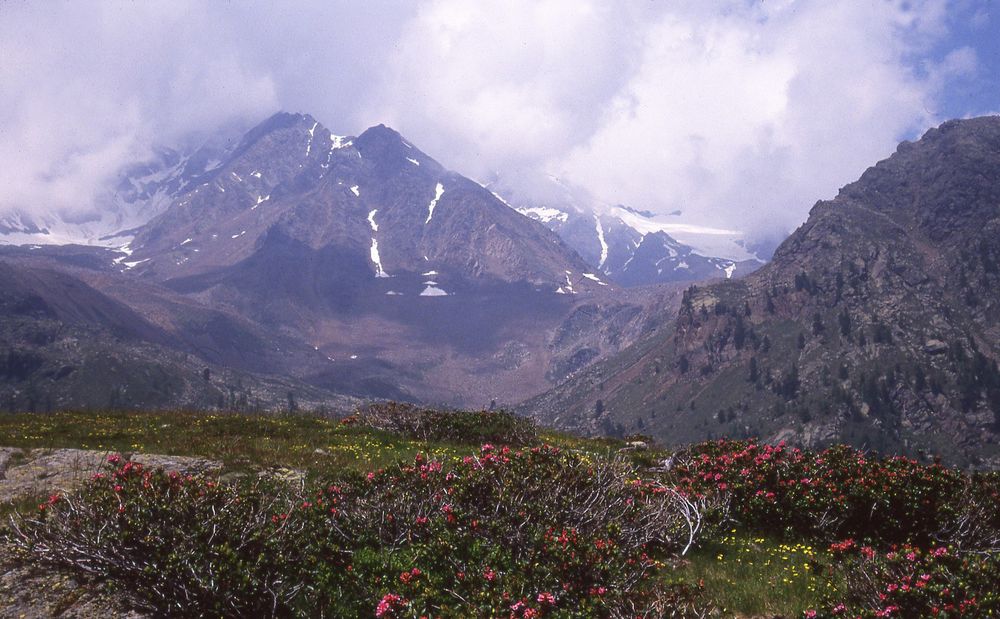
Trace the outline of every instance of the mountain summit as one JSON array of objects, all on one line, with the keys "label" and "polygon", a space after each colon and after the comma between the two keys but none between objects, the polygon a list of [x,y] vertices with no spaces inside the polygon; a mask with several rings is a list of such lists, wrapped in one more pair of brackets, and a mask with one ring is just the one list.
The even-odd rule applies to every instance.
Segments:
[{"label": "mountain summit", "polygon": [[246,260],[284,238],[292,238],[313,250],[337,253],[344,265],[341,276],[349,269],[367,271],[369,278],[390,280],[381,283],[385,293],[395,284],[411,292],[408,280],[433,270],[459,287],[493,281],[530,283],[553,291],[565,286],[568,273],[573,288],[593,288],[598,284],[582,277],[588,266],[553,233],[511,211],[482,186],[447,170],[391,129],[379,124],[356,137],[335,135],[309,115],[279,113],[247,133],[239,146],[194,188],[178,196],[164,213],[142,228],[130,246],[137,272],[163,280],[213,273]]}]

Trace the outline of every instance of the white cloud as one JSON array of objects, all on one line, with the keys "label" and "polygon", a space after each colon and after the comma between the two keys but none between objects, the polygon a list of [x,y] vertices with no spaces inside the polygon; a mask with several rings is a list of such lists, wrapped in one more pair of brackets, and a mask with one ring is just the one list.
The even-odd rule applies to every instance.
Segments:
[{"label": "white cloud", "polygon": [[549,169],[605,199],[664,212],[682,209],[689,222],[759,229],[790,228],[802,221],[816,199],[828,197],[894,148],[897,141],[940,121],[941,94],[956,77],[977,69],[975,51],[957,45],[946,51],[951,4],[943,0],[829,3],[811,1],[692,3],[609,3],[596,0],[432,0],[422,3],[203,3],[186,0],[174,2],[0,4],[0,187],[0,207],[56,208],[86,212],[93,196],[122,163],[141,157],[152,143],[169,143],[221,124],[258,121],[277,108],[311,113],[338,133],[357,132],[378,121],[390,124],[431,155],[460,172],[483,179],[496,170]]},{"label": "white cloud", "polygon": [[374,113],[400,129],[429,152],[479,177],[498,167],[544,161],[573,147],[600,123],[605,104],[627,81],[640,50],[631,30],[636,22],[636,12],[609,3],[556,0],[545,2],[488,0],[474,3],[447,1],[427,2],[405,28],[376,91],[369,95]]},{"label": "white cloud", "polygon": [[899,140],[940,121],[935,103],[951,79],[975,66],[975,53],[965,47],[936,64],[920,59],[947,34],[947,5],[944,1],[853,3],[804,2],[660,4],[638,10],[622,10],[622,5],[597,2],[479,3],[441,0],[427,4],[407,27],[391,61],[394,70],[373,97],[380,113],[447,164],[483,178],[494,170],[544,166],[611,203],[623,202],[665,213],[680,208],[689,222],[730,225],[767,234],[799,224],[817,199],[832,197],[840,186],[855,179],[867,166],[890,154]]},{"label": "white cloud", "polygon": [[816,199],[833,197],[840,186],[855,179],[868,166],[891,153],[900,138],[937,121],[929,110],[951,76],[964,70],[971,59],[966,51],[919,77],[908,64],[908,55],[921,49],[930,33],[940,32],[937,5],[927,5],[921,19],[890,3],[796,3],[768,13],[745,11],[713,16],[667,15],[647,30],[642,66],[619,98],[614,110],[599,131],[560,162],[565,176],[581,179],[603,199],[664,211],[683,209],[686,218],[699,223],[724,224],[762,233],[791,228],[801,222]]},{"label": "white cloud", "polygon": [[[235,119],[254,120],[278,107],[274,84],[269,77],[255,72],[241,62],[239,47],[220,40],[201,20],[193,19],[188,5],[182,4],[96,5],[73,3],[48,6],[43,21],[27,7],[8,7],[0,24],[0,57],[12,59],[0,73],[0,126],[4,127],[0,148],[0,186],[4,187],[0,208],[21,208],[35,213],[57,211],[80,217],[95,207],[93,201],[122,165],[144,158],[153,144],[172,145],[193,130],[215,127]],[[211,41],[212,53],[207,53],[205,41]]]}]

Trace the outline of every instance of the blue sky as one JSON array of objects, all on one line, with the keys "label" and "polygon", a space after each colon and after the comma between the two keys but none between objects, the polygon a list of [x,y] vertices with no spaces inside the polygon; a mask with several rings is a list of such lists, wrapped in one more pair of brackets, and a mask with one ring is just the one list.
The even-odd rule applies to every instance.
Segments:
[{"label": "blue sky", "polygon": [[509,180],[551,173],[592,193],[598,200],[666,213],[680,210],[686,223],[743,229],[759,236],[785,233],[803,221],[816,200],[830,198],[875,162],[891,154],[900,139],[912,139],[946,119],[1000,111],[1000,11],[995,0],[719,0],[715,2],[568,0],[433,0],[366,3],[318,0],[224,2],[93,0],[88,2],[0,2],[0,186],[0,211],[56,212],[82,219],[102,207],[102,193],[123,165],[148,157],[152,146],[177,144],[219,127],[249,127],[279,109],[310,113],[338,134],[355,134],[376,123],[387,123],[448,167],[479,180],[501,171]]},{"label": "blue sky", "polygon": [[1000,2],[986,0],[981,2],[972,2],[954,10],[949,34],[935,49],[935,57],[939,58],[955,47],[967,46],[975,51],[977,63],[975,72],[954,82],[945,92],[939,115],[950,117],[960,117],[1000,112]]}]

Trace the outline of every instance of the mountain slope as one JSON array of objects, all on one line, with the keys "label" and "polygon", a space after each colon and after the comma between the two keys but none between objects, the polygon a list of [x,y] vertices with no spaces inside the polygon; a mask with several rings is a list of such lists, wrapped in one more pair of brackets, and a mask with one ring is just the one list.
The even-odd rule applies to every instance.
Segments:
[{"label": "mountain slope", "polygon": [[[85,281],[80,268],[34,254],[24,259],[8,249],[0,262],[0,409],[7,411],[49,411],[67,408],[221,408],[245,410],[279,409],[287,406],[289,392],[295,393],[303,405],[350,409],[354,403],[331,392],[296,381],[253,373],[267,368],[261,362],[276,339],[255,334],[252,327],[207,309],[196,313],[161,303],[157,307],[158,313],[170,313],[173,324],[161,323],[155,314],[145,315]],[[207,329],[197,329],[199,318]]]},{"label": "mountain slope", "polygon": [[928,132],[918,143],[902,143],[893,156],[866,171],[858,181],[843,188],[835,200],[816,204],[807,222],[779,247],[770,264],[741,280],[691,288],[684,297],[676,324],[586,371],[524,407],[543,420],[595,432],[646,432],[675,443],[720,435],[760,435],[817,444],[836,439],[876,448],[911,452],[929,448],[962,462],[997,461],[997,432],[1000,425],[1000,373],[996,364],[1000,345],[1000,117],[949,122]]}]

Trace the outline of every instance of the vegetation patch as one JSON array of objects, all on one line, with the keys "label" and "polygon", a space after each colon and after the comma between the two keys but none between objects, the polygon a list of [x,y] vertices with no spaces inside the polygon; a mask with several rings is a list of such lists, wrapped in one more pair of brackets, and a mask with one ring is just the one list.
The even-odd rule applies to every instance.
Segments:
[{"label": "vegetation patch", "polygon": [[415,440],[438,441],[472,444],[493,443],[517,446],[532,444],[538,439],[536,425],[528,419],[503,411],[446,411],[422,408],[409,404],[388,402],[371,404],[361,410],[356,416],[348,418],[345,422],[356,421],[361,424],[379,430],[395,433]]},{"label": "vegetation patch", "polygon": [[[239,476],[189,476],[149,469],[118,453],[78,492],[19,501],[4,536],[26,562],[113,581],[141,607],[160,615],[188,616],[569,617],[935,617],[996,616],[1000,611],[995,585],[1000,579],[1000,474],[966,472],[898,457],[883,458],[838,445],[818,452],[749,441],[712,441],[667,454],[643,442],[597,441],[545,432],[517,433],[521,420],[498,415],[475,436],[498,432],[526,443],[520,447],[490,442],[475,447],[449,433],[491,413],[416,413],[415,430],[402,424],[408,407],[397,407],[382,416],[404,425],[389,427],[363,413],[344,422],[304,417],[261,418],[232,416],[120,416],[117,428],[105,415],[69,414],[43,417],[30,436],[24,436],[26,419],[0,418],[0,433],[21,446],[101,440],[131,446],[158,437],[175,453],[213,457],[257,471]],[[301,462],[306,475],[281,474]],[[156,430],[170,422],[175,436]]]}]

